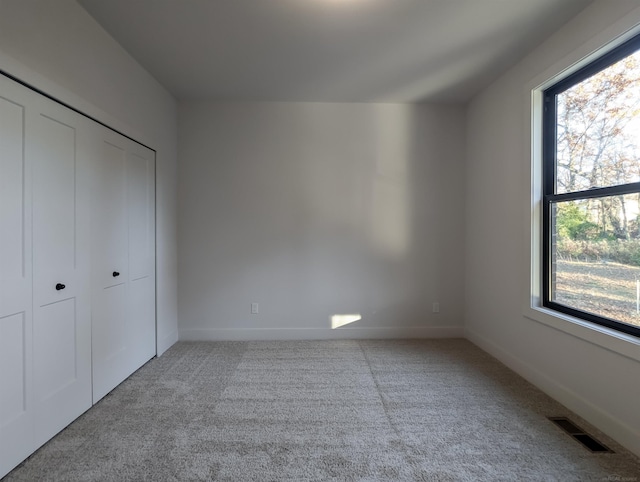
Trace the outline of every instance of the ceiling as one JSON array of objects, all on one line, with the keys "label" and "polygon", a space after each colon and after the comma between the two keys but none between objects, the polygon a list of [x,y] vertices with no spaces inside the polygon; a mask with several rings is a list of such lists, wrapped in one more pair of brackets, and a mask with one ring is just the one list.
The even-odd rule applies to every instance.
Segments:
[{"label": "ceiling", "polygon": [[79,0],[80,4],[143,66],[179,100],[364,102],[466,102],[551,33],[589,4],[593,0]]}]

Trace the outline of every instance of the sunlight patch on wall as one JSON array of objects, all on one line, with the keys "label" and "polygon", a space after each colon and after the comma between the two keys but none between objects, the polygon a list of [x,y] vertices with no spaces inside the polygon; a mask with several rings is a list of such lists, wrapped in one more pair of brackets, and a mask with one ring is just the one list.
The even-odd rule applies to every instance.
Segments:
[{"label": "sunlight patch on wall", "polygon": [[341,327],[360,320],[362,318],[360,314],[338,314],[331,316],[331,328],[334,329]]}]

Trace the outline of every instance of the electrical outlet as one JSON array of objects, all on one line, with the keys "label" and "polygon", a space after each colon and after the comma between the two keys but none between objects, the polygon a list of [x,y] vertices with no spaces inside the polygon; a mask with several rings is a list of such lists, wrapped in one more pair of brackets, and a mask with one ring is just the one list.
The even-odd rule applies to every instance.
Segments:
[{"label": "electrical outlet", "polygon": [[438,302],[434,302],[432,305],[432,312],[435,313],[439,313],[440,311],[440,307]]},{"label": "electrical outlet", "polygon": [[257,303],[251,303],[251,314],[258,314],[259,312],[259,304]]}]

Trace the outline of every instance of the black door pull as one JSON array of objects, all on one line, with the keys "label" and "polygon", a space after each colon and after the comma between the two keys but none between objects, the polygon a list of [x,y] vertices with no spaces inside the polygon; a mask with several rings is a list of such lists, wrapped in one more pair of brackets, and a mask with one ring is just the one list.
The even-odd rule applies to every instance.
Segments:
[{"label": "black door pull", "polygon": [[113,273],[113,277],[117,277],[121,274],[119,272],[115,271]]},{"label": "black door pull", "polygon": [[55,287],[55,289],[59,291],[65,289],[66,286],[65,285],[61,283],[57,283]]}]

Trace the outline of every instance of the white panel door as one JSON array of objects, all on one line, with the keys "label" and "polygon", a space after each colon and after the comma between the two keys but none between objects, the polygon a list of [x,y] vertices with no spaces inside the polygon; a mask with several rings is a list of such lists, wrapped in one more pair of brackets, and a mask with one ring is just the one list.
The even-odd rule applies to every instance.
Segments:
[{"label": "white panel door", "polygon": [[95,176],[93,219],[93,333],[92,337],[93,399],[95,403],[146,362],[155,355],[156,336],[155,307],[155,157],[153,152],[114,132],[104,129],[97,132],[100,157]]},{"label": "white panel door", "polygon": [[41,445],[91,406],[91,314],[90,310],[89,189],[90,157],[85,129],[87,124],[86,119],[44,98],[39,98],[40,112],[32,127],[34,136],[33,165],[33,308],[33,347],[36,445]]},{"label": "white panel door", "polygon": [[94,176],[92,230],[93,288],[92,302],[93,306],[92,329],[93,404],[95,403],[127,377],[131,346],[127,331],[127,296],[129,271],[128,248],[127,191],[127,153],[121,136],[106,130],[96,130],[97,141],[95,146],[99,154]]},{"label": "white panel door", "polygon": [[150,150],[0,75],[0,478],[4,475],[155,355],[155,156]]},{"label": "white panel door", "polygon": [[132,345],[130,370],[134,371],[156,355],[155,267],[155,155],[152,151],[129,141],[127,160],[127,194],[129,233],[129,290],[128,294],[129,332]]},{"label": "white panel door", "polygon": [[27,157],[27,129],[33,110],[27,92],[22,87],[0,76],[0,478],[19,463],[34,450],[33,392],[32,351],[32,306],[31,243],[30,169]]}]

